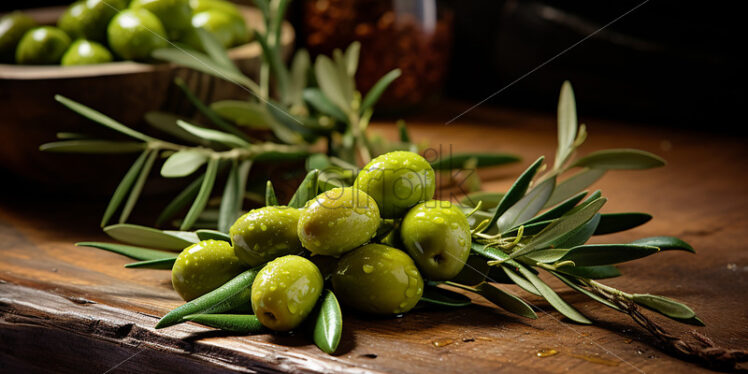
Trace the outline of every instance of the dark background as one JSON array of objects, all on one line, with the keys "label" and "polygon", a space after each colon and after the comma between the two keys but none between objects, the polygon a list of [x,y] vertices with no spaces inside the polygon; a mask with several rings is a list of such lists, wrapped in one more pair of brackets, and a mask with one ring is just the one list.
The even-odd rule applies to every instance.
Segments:
[{"label": "dark background", "polygon": [[[742,29],[744,14],[739,1],[694,2],[670,0],[650,0],[622,18],[494,96],[483,105],[506,106],[554,112],[560,83],[566,79],[573,81],[579,106],[585,115],[679,128],[707,128],[713,131],[746,134],[741,108],[748,98],[745,79],[745,33]],[[455,13],[454,44],[444,96],[473,104],[498,91],[643,2],[626,0],[608,1],[521,1],[463,0],[442,2]],[[30,0],[21,2],[4,0],[0,5],[2,11],[46,5],[66,4],[70,1]],[[289,16],[295,24],[300,17],[300,0],[296,0]]]}]

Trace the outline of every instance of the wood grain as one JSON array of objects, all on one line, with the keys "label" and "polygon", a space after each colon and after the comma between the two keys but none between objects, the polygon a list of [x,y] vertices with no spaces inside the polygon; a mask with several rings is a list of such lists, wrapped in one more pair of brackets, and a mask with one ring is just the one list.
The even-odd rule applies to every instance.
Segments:
[{"label": "wood grain", "polygon": [[[653,339],[624,315],[606,309],[572,292],[564,291],[560,294],[596,322],[594,326],[579,326],[566,321],[539,298],[510,286],[504,286],[542,309],[536,321],[514,317],[485,303],[455,311],[419,310],[398,318],[373,318],[346,312],[343,341],[339,354],[330,357],[318,350],[304,334],[228,337],[198,325],[185,324],[158,331],[152,328],[160,316],[182,303],[171,288],[169,272],[154,270],[127,270],[122,267],[129,260],[110,253],[71,245],[79,240],[106,240],[96,227],[105,202],[54,201],[37,196],[24,199],[3,194],[0,200],[0,335],[0,371],[103,372],[128,359],[113,371],[128,372],[152,371],[211,372],[225,369],[252,372],[383,372],[406,373],[458,372],[526,372],[553,373],[570,371],[627,372],[700,372],[706,369],[671,357],[652,346]],[[612,172],[596,185],[610,198],[604,212],[643,211],[654,214],[655,220],[633,231],[594,238],[596,242],[624,242],[647,236],[676,235],[692,243],[698,253],[668,252],[621,266],[625,276],[604,282],[630,292],[653,293],[675,298],[692,306],[708,326],[697,329],[727,348],[748,347],[748,252],[744,249],[748,234],[748,181],[738,170],[748,155],[743,140],[700,133],[674,132],[593,120],[584,153],[603,148],[637,147],[660,154],[670,162],[664,169],[635,172]],[[521,164],[482,171],[485,190],[505,191],[516,175],[540,154],[552,155],[556,143],[553,118],[517,112],[479,110],[451,125],[441,125],[447,114],[409,121],[413,138],[447,150],[499,150],[520,154],[525,159]],[[392,123],[377,123],[372,130],[394,139],[396,130]],[[653,316],[674,333],[690,328]],[[561,353],[547,358],[537,358],[538,350],[551,348]],[[447,198],[458,188],[441,191]],[[563,289],[559,283],[548,279],[558,289]]]}]

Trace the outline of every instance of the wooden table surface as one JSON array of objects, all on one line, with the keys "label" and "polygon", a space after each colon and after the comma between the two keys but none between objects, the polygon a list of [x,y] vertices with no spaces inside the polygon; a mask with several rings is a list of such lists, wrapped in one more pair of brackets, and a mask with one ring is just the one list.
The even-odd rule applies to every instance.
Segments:
[{"label": "wooden table surface", "polygon": [[[111,253],[72,246],[75,241],[106,239],[97,228],[106,201],[82,202],[4,194],[0,199],[0,372],[216,372],[228,369],[250,372],[392,372],[396,373],[497,372],[565,372],[569,371],[628,372],[694,372],[707,371],[696,364],[680,361],[657,349],[651,336],[625,316],[569,291],[560,294],[596,322],[591,327],[567,323],[541,299],[513,287],[507,287],[541,309],[538,320],[521,319],[484,304],[453,311],[417,311],[400,318],[373,319],[353,314],[346,314],[343,340],[338,355],[324,355],[304,335],[266,335],[233,337],[190,323],[156,331],[152,328],[161,315],[182,303],[171,287],[168,271],[123,269],[128,259]],[[726,348],[748,348],[748,198],[748,180],[742,170],[748,155],[744,139],[587,119],[590,136],[581,153],[612,147],[636,147],[656,153],[670,161],[665,168],[643,171],[612,172],[596,185],[609,199],[604,212],[645,211],[655,216],[649,224],[628,232],[594,238],[595,242],[623,242],[654,235],[676,235],[690,242],[698,253],[671,251],[620,266],[625,275],[605,282],[626,291],[657,294],[675,298],[691,305],[708,326],[695,328]],[[543,153],[551,157],[555,149],[555,120],[552,116],[484,109],[473,112],[450,125],[443,125],[444,118],[409,121],[413,138],[456,151],[506,151],[524,156],[520,164],[483,171],[484,190],[504,191],[523,168]],[[376,123],[372,130],[390,138],[397,135],[392,123]],[[672,332],[681,333],[692,328],[652,316]],[[539,359],[538,350],[557,349],[558,355]]]}]

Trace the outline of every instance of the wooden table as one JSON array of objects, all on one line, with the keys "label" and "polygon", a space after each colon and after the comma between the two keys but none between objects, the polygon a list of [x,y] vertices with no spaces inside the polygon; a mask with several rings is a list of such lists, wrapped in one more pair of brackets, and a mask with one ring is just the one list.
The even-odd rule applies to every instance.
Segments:
[{"label": "wooden table", "polygon": [[[408,373],[460,372],[575,372],[579,370],[605,372],[698,372],[706,369],[671,357],[654,347],[652,338],[627,317],[566,290],[560,294],[595,321],[593,327],[567,323],[542,300],[511,286],[512,290],[542,309],[537,320],[520,319],[484,304],[453,311],[417,311],[400,318],[374,319],[347,313],[341,350],[335,357],[322,353],[303,336],[271,335],[233,337],[190,323],[156,331],[152,328],[159,317],[182,302],[171,288],[168,271],[123,269],[128,259],[103,251],[72,246],[78,240],[106,240],[96,227],[106,201],[80,203],[48,199],[38,195],[22,198],[3,194],[0,206],[0,372],[26,371],[87,372],[215,372],[227,369],[250,372],[385,372]],[[623,290],[658,294],[682,300],[694,308],[708,326],[697,329],[728,348],[748,347],[748,250],[748,186],[743,167],[748,156],[744,139],[588,119],[590,136],[582,152],[614,147],[636,147],[663,155],[670,163],[665,168],[638,172],[611,172],[597,185],[610,200],[603,211],[644,211],[654,214],[653,222],[629,232],[594,238],[596,242],[628,241],[647,236],[676,235],[692,243],[698,254],[671,251],[621,266],[624,276],[606,282]],[[432,119],[410,120],[412,137],[446,149],[508,151],[524,156],[521,164],[482,171],[485,190],[504,191],[520,171],[541,154],[552,156],[555,146],[555,119],[549,116],[481,109],[448,126],[441,123],[461,107],[432,115]],[[392,123],[377,123],[372,129],[390,138],[397,135]],[[681,333],[691,328],[653,316],[671,331]],[[538,350],[555,348],[560,354],[538,359]]]}]

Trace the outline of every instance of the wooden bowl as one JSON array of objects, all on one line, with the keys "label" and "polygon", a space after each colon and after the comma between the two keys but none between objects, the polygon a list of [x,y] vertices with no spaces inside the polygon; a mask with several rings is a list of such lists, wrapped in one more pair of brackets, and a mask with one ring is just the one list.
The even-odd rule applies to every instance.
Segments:
[{"label": "wooden bowl", "polygon": [[[57,66],[28,66],[0,64],[0,101],[2,108],[0,119],[0,176],[5,180],[22,178],[54,188],[79,189],[111,193],[111,188],[124,173],[134,156],[55,154],[41,152],[37,149],[43,143],[55,141],[57,132],[101,133],[111,136],[112,132],[72,112],[54,100],[54,95],[60,94],[96,109],[133,128],[144,128],[143,115],[152,110],[166,110],[188,116],[194,115],[194,110],[172,83],[175,77],[181,77],[204,102],[233,98],[247,98],[251,94],[239,86],[205,74],[166,63],[149,64],[125,61],[94,65],[65,67]],[[261,57],[261,48],[258,42],[252,42],[230,49],[229,55],[244,73],[251,77],[258,76]],[[67,7],[49,7],[25,11],[40,24],[53,24]],[[238,6],[250,28],[262,28],[261,14],[255,8]],[[284,23],[281,40],[286,57],[293,47],[294,31],[290,24]]]}]

